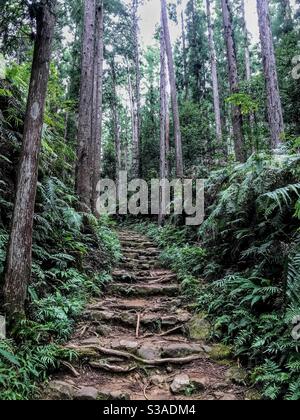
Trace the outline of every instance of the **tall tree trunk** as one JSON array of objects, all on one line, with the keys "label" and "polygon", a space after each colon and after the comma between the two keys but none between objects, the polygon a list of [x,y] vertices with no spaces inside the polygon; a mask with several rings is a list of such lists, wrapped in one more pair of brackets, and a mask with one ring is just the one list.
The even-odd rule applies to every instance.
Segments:
[{"label": "tall tree trunk", "polygon": [[[222,6],[224,30],[225,41],[227,50],[227,55],[230,90],[232,95],[239,93],[239,83],[237,63],[237,57],[234,39],[232,16],[230,0],[221,0]],[[235,148],[236,159],[241,162],[246,162],[246,153],[244,144],[243,129],[243,121],[241,107],[233,105],[232,110],[232,114],[233,132]]]},{"label": "tall tree trunk", "polygon": [[[163,24],[161,28],[160,43],[160,179],[162,180],[166,178],[166,62],[165,39]],[[162,194],[162,190],[160,190],[159,216],[158,221],[160,226],[162,225],[164,217],[163,211]]]},{"label": "tall tree trunk", "polygon": [[183,10],[181,13],[182,38],[183,58],[184,79],[184,96],[186,102],[188,98],[188,79],[187,60],[186,40],[186,39],[184,16]]},{"label": "tall tree trunk", "polygon": [[250,51],[249,46],[250,44],[248,30],[246,21],[245,0],[241,0],[241,9],[242,27],[244,38],[244,43],[243,48],[244,46],[245,64],[246,80],[248,83],[251,79],[252,74],[251,67]]},{"label": "tall tree trunk", "polygon": [[31,277],[32,259],[32,239],[33,221],[38,175],[38,165],[46,97],[49,74],[52,42],[55,23],[54,9],[56,5],[56,1],[45,0],[34,6],[36,14],[37,32],[35,42],[30,84],[24,125],[23,142],[19,168],[14,210],[11,229],[6,268],[4,292],[6,311],[9,317],[13,318],[23,314],[28,285]]},{"label": "tall tree trunk", "polygon": [[127,62],[128,80],[128,91],[130,107],[131,121],[131,133],[132,137],[131,152],[131,161],[130,163],[132,175],[134,178],[134,172],[133,168],[134,164],[133,165],[134,145],[135,141],[134,141],[136,133],[135,116],[135,111],[134,113],[135,105],[134,95],[131,77],[129,64]]},{"label": "tall tree trunk", "polygon": [[132,18],[133,22],[133,30],[134,50],[135,72],[135,81],[134,122],[133,150],[133,176],[139,179],[140,175],[140,142],[141,120],[141,95],[140,90],[141,78],[140,63],[139,40],[138,8],[139,4],[138,3],[139,0],[132,0],[132,6],[133,14]]},{"label": "tall tree trunk", "polygon": [[118,101],[116,83],[117,83],[116,78],[116,72],[114,58],[111,63],[113,91],[112,104],[113,119],[114,129],[115,151],[115,160],[116,164],[115,169],[115,175],[116,179],[115,179],[117,186],[117,192],[119,188],[119,176],[122,164],[121,147],[120,124],[118,110]]},{"label": "tall tree trunk", "polygon": [[92,151],[91,155],[92,161],[92,176],[91,183],[92,187],[91,206],[94,214],[96,214],[97,190],[97,185],[100,179],[101,173],[101,166],[102,122],[102,108],[103,86],[103,75],[104,47],[103,38],[104,34],[103,19],[104,10],[103,9],[103,0],[98,0],[96,12],[95,37],[94,76],[93,99],[92,130]]},{"label": "tall tree trunk", "polygon": [[[245,68],[245,72],[246,80],[250,85],[252,74],[251,66],[250,49],[250,43],[248,30],[247,26],[246,15],[245,4],[245,0],[241,0],[241,17],[242,29],[244,37],[244,42],[243,49],[244,47]],[[255,122],[255,116],[254,112],[249,112],[251,113],[247,116],[249,124],[250,130],[250,138],[252,147],[252,151],[255,152],[256,150],[254,138],[253,133]]]},{"label": "tall tree trunk", "polygon": [[96,0],[84,0],[84,23],[82,49],[81,82],[79,109],[78,132],[77,160],[76,175],[76,191],[79,197],[80,203],[80,210],[89,212],[91,208],[91,197],[92,189],[90,172],[92,164],[91,153],[92,155],[92,117],[94,82],[94,51],[95,41],[94,43],[96,16]]},{"label": "tall tree trunk", "polygon": [[279,89],[275,55],[270,19],[268,0],[257,0],[257,6],[259,21],[260,36],[261,42],[263,63],[267,94],[267,103],[268,117],[271,134],[271,143],[272,149],[276,149],[281,144],[284,131],[284,125],[282,107]]},{"label": "tall tree trunk", "polygon": [[212,80],[213,92],[214,106],[216,129],[216,136],[220,143],[222,142],[222,130],[221,111],[220,104],[219,85],[217,67],[217,60],[215,44],[214,39],[214,35],[212,19],[211,14],[211,0],[206,0],[207,9],[207,13],[209,42],[209,47],[211,55],[211,66]]},{"label": "tall tree trunk", "polygon": [[[165,94],[166,94],[165,101],[166,105],[165,114],[166,115],[165,132],[166,153],[166,177],[169,177],[171,168],[170,167],[170,107],[169,94],[167,90],[167,88]],[[166,70],[166,83],[168,83],[168,76],[167,67]]]},{"label": "tall tree trunk", "polygon": [[178,178],[183,178],[183,166],[182,143],[179,112],[177,92],[175,72],[173,55],[168,21],[166,0],[161,0],[161,9],[163,26],[165,38],[165,42],[166,50],[168,61],[169,75],[171,90],[171,95],[173,112],[174,126],[175,143],[176,155],[176,174]]}]

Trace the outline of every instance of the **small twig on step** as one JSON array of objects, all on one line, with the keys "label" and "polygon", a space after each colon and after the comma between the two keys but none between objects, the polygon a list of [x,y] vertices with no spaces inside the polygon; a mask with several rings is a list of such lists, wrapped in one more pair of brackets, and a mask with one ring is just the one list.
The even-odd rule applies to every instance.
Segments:
[{"label": "small twig on step", "polygon": [[82,329],[80,333],[80,337],[83,337],[87,330],[88,330],[89,326],[87,325],[85,325]]},{"label": "small twig on step", "polygon": [[149,385],[148,383],[144,388],[143,391],[144,396],[147,401],[149,401],[149,397],[148,399],[146,392]]},{"label": "small twig on step", "polygon": [[165,336],[170,335],[170,334],[182,329],[184,326],[185,325],[181,325],[176,327],[175,327],[170,330],[169,330],[158,335],[160,337],[161,337]]},{"label": "small twig on step", "polygon": [[68,362],[63,361],[61,362],[62,366],[63,366],[69,369],[76,378],[80,377],[80,373]]},{"label": "small twig on step", "polygon": [[139,338],[140,327],[141,319],[141,315],[139,312],[137,315],[137,319],[136,334],[136,338]]}]

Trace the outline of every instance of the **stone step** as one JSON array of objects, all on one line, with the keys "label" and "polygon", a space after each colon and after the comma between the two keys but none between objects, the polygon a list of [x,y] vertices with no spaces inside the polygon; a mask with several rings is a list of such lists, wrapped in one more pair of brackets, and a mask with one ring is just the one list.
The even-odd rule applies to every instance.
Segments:
[{"label": "stone step", "polygon": [[156,268],[160,265],[158,263],[154,264],[146,264],[141,261],[136,263],[125,262],[121,264],[119,268],[126,271],[130,270],[135,271],[148,271],[154,268]]},{"label": "stone step", "polygon": [[121,245],[122,244],[127,245],[130,247],[151,247],[155,247],[155,244],[152,242],[148,240],[142,239],[124,239],[120,238]]},{"label": "stone step", "polygon": [[157,248],[141,249],[128,248],[124,248],[123,247],[122,252],[125,256],[126,254],[131,257],[132,255],[149,257],[150,256],[156,256],[160,255],[161,252]]},{"label": "stone step", "polygon": [[[169,329],[188,322],[191,318],[190,313],[181,310],[178,314],[171,315],[167,315],[163,313],[145,313],[140,315],[140,324],[142,328],[152,331],[160,331],[165,329]],[[85,312],[85,317],[91,321],[96,322],[114,325],[120,325],[132,328],[134,332],[137,324],[137,313],[126,311],[118,312],[115,310],[108,310],[94,310]]]},{"label": "stone step", "polygon": [[130,272],[124,271],[115,271],[112,275],[114,279],[123,283],[136,283],[143,282],[147,281],[147,283],[159,283],[159,282],[163,283],[175,281],[177,280],[177,275],[172,273],[160,274],[158,272],[155,276],[153,272],[147,271]]},{"label": "stone step", "polygon": [[149,284],[137,284],[130,286],[120,283],[115,283],[109,286],[108,291],[111,295],[116,294],[122,296],[139,296],[141,297],[146,296],[150,297],[151,296],[177,296],[179,293],[179,285],[173,285],[157,284],[153,285]]},{"label": "stone step", "polygon": [[[104,310],[105,311],[129,311],[133,310],[136,313],[145,313],[145,311],[153,313],[172,313],[176,314],[181,313],[182,310],[178,310],[181,304],[181,300],[180,299],[165,297],[154,297],[150,298],[115,298],[111,300],[104,299],[101,301],[98,300],[88,305],[87,309],[90,311]],[[190,312],[185,311],[183,311],[188,314]]]}]

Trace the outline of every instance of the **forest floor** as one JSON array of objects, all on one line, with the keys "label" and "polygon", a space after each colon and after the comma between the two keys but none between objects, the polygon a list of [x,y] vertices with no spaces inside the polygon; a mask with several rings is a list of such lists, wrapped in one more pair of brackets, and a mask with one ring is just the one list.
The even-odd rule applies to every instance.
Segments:
[{"label": "forest floor", "polygon": [[148,238],[123,229],[119,234],[123,252],[123,260],[113,274],[113,283],[108,286],[103,297],[93,300],[88,306],[67,347],[76,349],[80,357],[72,365],[67,363],[61,371],[53,375],[44,392],[42,398],[49,399],[93,400],[97,399],[112,400],[245,400],[247,390],[242,384],[243,379],[239,376],[239,368],[235,362],[214,360],[217,346],[206,344],[207,324],[201,315],[194,315],[188,311],[180,295],[180,288],[175,274],[160,267],[159,260],[160,252]]}]

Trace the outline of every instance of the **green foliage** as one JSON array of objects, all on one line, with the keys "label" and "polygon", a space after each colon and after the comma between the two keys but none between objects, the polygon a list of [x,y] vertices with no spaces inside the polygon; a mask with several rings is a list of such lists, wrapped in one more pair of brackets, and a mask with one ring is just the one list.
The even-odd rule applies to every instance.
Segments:
[{"label": "green foliage", "polygon": [[180,229],[170,225],[160,228],[154,225],[139,225],[138,229],[152,237],[164,250],[161,257],[164,264],[177,272],[182,282],[183,289],[188,298],[196,299],[198,311],[208,313],[213,326],[212,339],[231,345],[236,357],[253,371],[252,378],[266,399],[283,399],[294,400],[299,399],[299,343],[292,338],[293,320],[300,315],[300,252],[299,219],[299,156],[283,156],[272,158],[257,156],[252,158],[245,164],[212,173],[206,184],[206,220],[198,232],[200,243],[190,243],[197,235],[186,228]]},{"label": "green foliage", "polygon": [[11,340],[2,340],[0,343],[0,394],[2,400],[21,400],[29,398],[38,391],[34,383],[46,379],[46,372],[53,370],[59,366],[61,360],[71,361],[77,356],[74,352],[63,349],[53,344],[32,347],[27,344],[22,345],[17,347]]},{"label": "green foliage", "polygon": [[[64,138],[64,108],[70,107],[64,100],[56,67],[52,66],[43,135],[38,187],[34,219],[32,280],[28,292],[26,307],[27,318],[14,326],[13,331],[9,331],[14,339],[0,341],[0,398],[15,400],[32,398],[36,392],[38,383],[45,380],[50,372],[58,367],[61,360],[75,357],[73,353],[62,351],[58,345],[67,341],[73,332],[75,324],[90,298],[102,294],[104,285],[111,281],[110,270],[120,257],[120,244],[109,219],[99,219],[80,213],[76,209],[78,200],[74,194],[73,177],[74,152],[72,143],[67,145]],[[2,286],[10,219],[12,211],[13,185],[11,178],[15,170],[20,142],[23,115],[30,71],[30,66],[26,63],[20,66],[12,66],[8,73],[12,83],[5,83],[5,90],[13,93],[5,96],[4,119],[0,119],[0,141],[1,147],[0,164],[0,280]],[[4,95],[0,92],[1,101]]]},{"label": "green foliage", "polygon": [[227,99],[227,102],[235,106],[239,106],[241,109],[243,115],[249,115],[258,111],[259,107],[259,105],[256,101],[252,99],[250,95],[243,93],[240,93],[232,95]]}]

